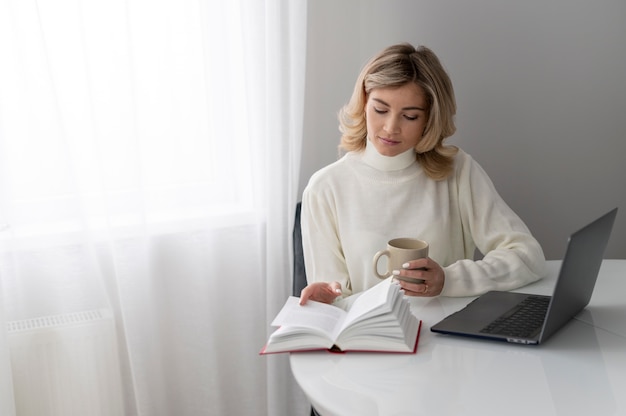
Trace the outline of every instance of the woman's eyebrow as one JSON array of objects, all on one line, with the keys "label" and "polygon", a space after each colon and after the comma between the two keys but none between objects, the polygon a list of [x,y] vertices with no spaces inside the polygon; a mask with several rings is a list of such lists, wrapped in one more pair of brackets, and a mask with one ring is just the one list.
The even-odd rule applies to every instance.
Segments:
[{"label": "woman's eyebrow", "polygon": [[[425,109],[420,107],[414,106],[408,106],[410,107],[405,107],[401,109],[405,111],[408,110],[414,110],[425,111]],[[376,101],[388,107],[390,107],[390,105],[383,100],[378,98],[372,97],[372,100]]]}]

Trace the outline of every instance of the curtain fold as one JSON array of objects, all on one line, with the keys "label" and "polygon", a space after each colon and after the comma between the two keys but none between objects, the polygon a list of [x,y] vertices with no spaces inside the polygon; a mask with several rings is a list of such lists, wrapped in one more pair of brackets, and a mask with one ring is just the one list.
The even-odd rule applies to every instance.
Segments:
[{"label": "curtain fold", "polygon": [[[97,310],[109,311],[114,315],[116,355],[119,368],[120,415],[268,414],[291,415],[304,412],[307,404],[292,379],[286,356],[260,357],[258,353],[270,332],[268,325],[291,290],[290,238],[297,193],[302,133],[306,31],[306,3],[285,0],[175,1],[1,0],[0,9],[0,207],[0,269],[0,414],[26,414],[32,388],[21,383],[24,369],[16,367],[14,334],[5,330],[6,323]],[[68,399],[75,410],[87,405],[87,394]],[[53,390],[63,397],[68,393],[61,388]]]}]

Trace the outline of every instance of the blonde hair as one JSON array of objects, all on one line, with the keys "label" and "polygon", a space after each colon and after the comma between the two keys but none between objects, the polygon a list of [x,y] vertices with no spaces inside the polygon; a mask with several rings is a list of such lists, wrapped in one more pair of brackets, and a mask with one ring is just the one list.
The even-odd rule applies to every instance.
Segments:
[{"label": "blonde hair", "polygon": [[443,141],[455,132],[454,116],[456,112],[456,103],[451,81],[436,55],[429,48],[422,46],[416,48],[406,42],[386,48],[368,62],[362,70],[356,82],[351,99],[339,112],[340,130],[342,134],[340,148],[349,151],[360,151],[366,147],[367,135],[365,108],[369,94],[374,88],[399,87],[413,82],[424,90],[428,106],[428,118],[423,136],[418,142],[415,148],[417,160],[429,176],[436,180],[444,179],[452,172],[454,160],[458,148],[454,146],[444,145]]}]

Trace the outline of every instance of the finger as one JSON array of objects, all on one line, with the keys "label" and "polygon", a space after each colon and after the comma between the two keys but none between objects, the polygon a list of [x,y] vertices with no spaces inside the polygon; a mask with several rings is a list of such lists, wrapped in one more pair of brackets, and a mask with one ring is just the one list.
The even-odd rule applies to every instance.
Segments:
[{"label": "finger", "polygon": [[402,267],[405,269],[414,270],[416,269],[427,270],[430,268],[429,265],[430,258],[422,258],[420,259],[415,259],[403,264]]},{"label": "finger", "polygon": [[336,298],[342,294],[340,283],[336,282],[331,283],[319,282],[318,283],[314,283],[307,286],[302,290],[299,304],[304,305],[308,300],[312,300],[325,303],[332,303]]},{"label": "finger", "polygon": [[425,293],[428,289],[428,284],[427,282],[417,283],[413,283],[405,281],[400,281],[400,285],[405,292],[410,292],[421,295]]},{"label": "finger", "polygon": [[310,286],[306,286],[301,292],[301,294],[299,304],[301,305],[305,305],[308,299],[311,297],[312,293],[312,289]]},{"label": "finger", "polygon": [[[413,284],[423,284],[426,280],[422,278],[417,278],[413,277],[405,276],[398,274],[394,274],[394,279],[398,281],[401,281]],[[423,277],[425,276],[420,276]]]},{"label": "finger", "polygon": [[314,299],[326,303],[332,303],[337,297],[341,295],[341,291],[339,283],[331,283],[326,285],[318,291]]},{"label": "finger", "polygon": [[333,293],[337,296],[341,295],[342,294],[341,285],[340,283],[335,281],[335,282],[330,283],[330,287]]},{"label": "finger", "polygon": [[409,283],[418,284],[422,283],[430,277],[426,271],[427,270],[419,269],[420,270],[412,269],[408,269],[404,268],[400,270],[393,270],[392,273],[397,280],[405,281]]}]

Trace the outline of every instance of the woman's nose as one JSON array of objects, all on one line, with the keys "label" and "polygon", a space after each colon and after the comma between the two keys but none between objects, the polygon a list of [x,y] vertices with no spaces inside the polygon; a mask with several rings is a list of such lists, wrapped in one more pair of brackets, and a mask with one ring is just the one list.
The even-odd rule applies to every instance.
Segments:
[{"label": "woman's nose", "polygon": [[399,130],[399,124],[396,118],[394,117],[388,117],[386,121],[385,122],[384,128],[387,133],[397,133]]}]

